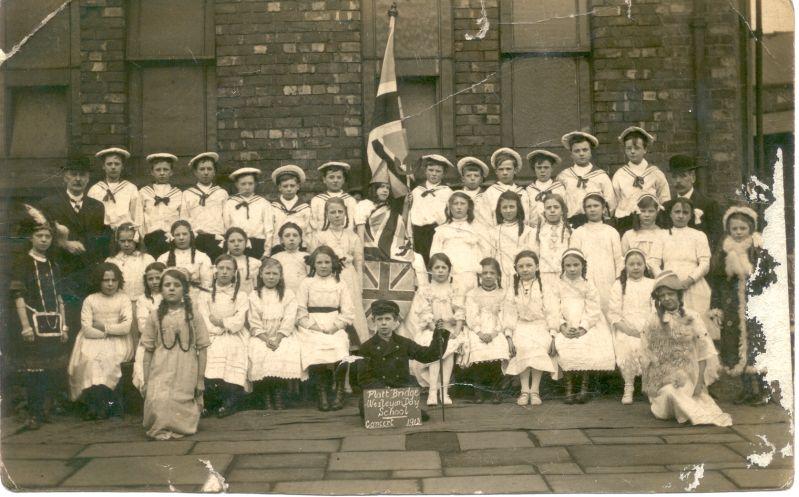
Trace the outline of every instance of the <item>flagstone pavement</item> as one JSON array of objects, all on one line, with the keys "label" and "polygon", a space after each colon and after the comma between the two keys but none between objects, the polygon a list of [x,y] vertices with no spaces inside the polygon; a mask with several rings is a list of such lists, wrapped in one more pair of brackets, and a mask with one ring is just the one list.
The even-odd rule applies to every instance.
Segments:
[{"label": "flagstone pavement", "polygon": [[324,413],[308,408],[280,411],[244,411],[224,419],[203,419],[198,433],[183,440],[164,442],[147,441],[138,419],[132,416],[123,419],[89,422],[64,417],[35,431],[26,431],[12,419],[3,419],[2,436],[3,484],[12,490],[201,491],[220,487],[223,478],[229,492],[325,494],[381,493],[472,493],[716,491],[787,488],[794,481],[790,416],[775,404],[759,408],[721,404],[735,419],[731,428],[682,426],[653,418],[645,401],[622,407],[616,398],[602,398],[586,405],[568,406],[553,400],[535,408],[522,408],[509,401],[500,405],[473,405],[461,400],[447,410],[445,423],[438,408],[430,410],[432,419],[420,427],[394,430],[366,430],[361,426],[354,403],[338,413]]}]

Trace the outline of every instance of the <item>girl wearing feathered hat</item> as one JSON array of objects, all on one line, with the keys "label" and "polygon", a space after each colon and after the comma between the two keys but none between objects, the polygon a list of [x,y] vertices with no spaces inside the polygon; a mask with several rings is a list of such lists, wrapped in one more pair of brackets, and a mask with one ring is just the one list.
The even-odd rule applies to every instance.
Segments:
[{"label": "girl wearing feathered hat", "polygon": [[652,298],[657,312],[651,314],[641,334],[642,387],[649,399],[651,412],[657,419],[676,419],[680,424],[689,421],[693,424],[710,424],[718,426],[729,426],[733,423],[730,415],[722,411],[706,389],[718,376],[718,360],[715,348],[702,319],[697,312],[685,308],[683,302],[683,284],[675,273],[667,270],[659,275],[653,285]]},{"label": "girl wearing feathered hat", "polygon": [[710,276],[713,282],[712,308],[711,317],[720,327],[720,350],[722,362],[728,374],[741,377],[743,389],[736,402],[760,405],[768,402],[768,386],[764,381],[762,372],[755,368],[755,357],[765,349],[765,340],[760,324],[754,319],[746,319],[746,307],[749,296],[759,294],[775,277],[773,270],[775,262],[764,248],[761,236],[756,230],[757,213],[745,204],[729,207],[723,217],[725,235],[720,246],[712,258]]},{"label": "girl wearing feathered hat", "polygon": [[9,351],[5,355],[6,360],[10,360],[13,368],[23,376],[27,402],[28,418],[26,424],[29,429],[38,429],[41,423],[48,421],[45,407],[53,388],[57,383],[55,374],[62,373],[66,365],[67,351],[65,344],[68,338],[64,314],[64,306],[61,296],[59,267],[49,259],[49,250],[57,231],[56,226],[48,221],[41,211],[25,204],[26,216],[20,227],[20,235],[29,240],[30,249],[11,267],[10,294],[16,309],[18,320],[11,320]]}]

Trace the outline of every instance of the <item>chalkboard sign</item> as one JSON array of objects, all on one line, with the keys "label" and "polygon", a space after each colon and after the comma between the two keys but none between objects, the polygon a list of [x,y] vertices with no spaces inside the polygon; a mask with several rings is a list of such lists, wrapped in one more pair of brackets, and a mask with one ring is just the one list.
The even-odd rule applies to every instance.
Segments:
[{"label": "chalkboard sign", "polygon": [[416,387],[392,388],[363,390],[365,428],[370,429],[421,426],[420,389]]}]

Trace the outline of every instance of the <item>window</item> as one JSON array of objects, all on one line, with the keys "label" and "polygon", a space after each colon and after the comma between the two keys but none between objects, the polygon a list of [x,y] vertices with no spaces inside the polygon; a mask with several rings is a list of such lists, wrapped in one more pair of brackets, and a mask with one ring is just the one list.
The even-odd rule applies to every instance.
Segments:
[{"label": "window", "polygon": [[[4,69],[32,69],[61,68],[70,66],[70,48],[71,38],[70,29],[71,15],[76,14],[69,8],[64,8],[31,36],[27,40],[21,50],[4,64]],[[63,0],[7,0],[2,3],[2,13],[0,17],[5,33],[3,43],[4,51],[8,52],[34,30],[44,18],[62,6]]]},{"label": "window", "polygon": [[56,158],[66,156],[68,147],[67,133],[68,111],[67,87],[18,87],[11,90],[11,123],[8,141],[9,156],[13,158]]},{"label": "window", "polygon": [[403,113],[406,118],[404,124],[406,128],[408,143],[410,150],[440,148],[439,115],[439,107],[435,105],[437,98],[436,78],[404,78],[399,81],[398,89],[403,109]]},{"label": "window", "polygon": [[501,28],[501,47],[504,58],[501,68],[502,84],[502,131],[504,143],[515,148],[524,155],[534,148],[545,148],[562,155],[560,137],[565,133],[576,129],[589,128],[591,124],[591,93],[588,61],[590,46],[588,0],[503,0],[501,4],[500,18]]},{"label": "window", "polygon": [[[138,160],[150,153],[163,151],[173,153],[182,159],[216,147],[215,82],[214,13],[212,0],[141,0],[130,4],[127,59],[131,70],[129,82],[130,100],[131,148]],[[141,161],[137,167],[144,167]]]}]

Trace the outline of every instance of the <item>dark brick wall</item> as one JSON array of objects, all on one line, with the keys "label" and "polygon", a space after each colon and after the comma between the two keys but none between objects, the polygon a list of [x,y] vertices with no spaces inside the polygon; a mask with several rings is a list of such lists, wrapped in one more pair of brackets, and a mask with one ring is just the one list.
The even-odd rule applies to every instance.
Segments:
[{"label": "dark brick wall", "polygon": [[110,146],[129,146],[127,104],[128,93],[125,61],[126,21],[124,0],[81,0],[80,5],[80,44],[81,60],[80,83],[81,114],[79,119],[81,140],[78,148],[82,154],[92,155],[99,149]]},{"label": "dark brick wall", "polygon": [[310,171],[308,190],[320,189],[315,167],[328,160],[343,160],[353,164],[355,178],[362,163],[362,144],[361,11],[360,0],[276,1],[257,0],[248,2],[217,0],[215,6],[217,73],[218,146],[221,156],[231,167],[255,165],[268,172],[281,164],[294,163]]},{"label": "dark brick wall", "polygon": [[454,40],[455,100],[455,151],[458,158],[470,155],[487,159],[494,150],[501,145],[500,84],[499,15],[498,0],[485,0],[486,12],[491,26],[485,38],[481,40],[466,40],[464,35],[477,33],[478,28],[475,22],[481,15],[481,0],[453,0],[452,7]]}]

